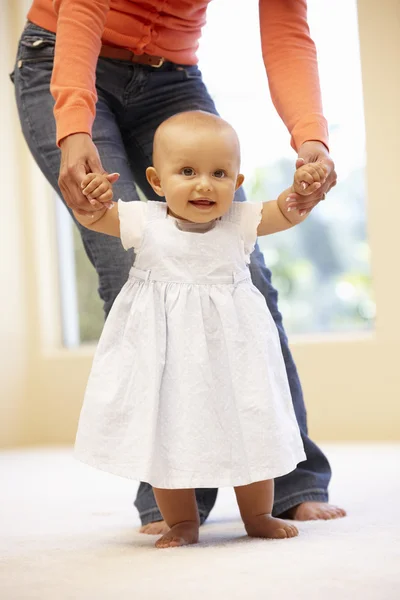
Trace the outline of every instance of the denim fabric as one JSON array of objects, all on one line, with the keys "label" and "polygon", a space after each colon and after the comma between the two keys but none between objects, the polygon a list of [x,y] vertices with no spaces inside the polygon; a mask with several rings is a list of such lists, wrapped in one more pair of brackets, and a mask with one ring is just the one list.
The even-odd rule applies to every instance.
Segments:
[{"label": "denim fabric", "polygon": [[[216,108],[202,80],[202,76],[197,66],[178,65],[168,62],[158,68],[109,59],[99,58],[96,74],[96,81],[98,96],[97,113],[93,129],[93,140],[97,147],[104,167],[109,172],[119,172],[121,177],[114,187],[115,196],[126,200],[139,200],[136,185],[140,187],[149,200],[159,200],[145,179],[145,170],[151,163],[153,135],[158,125],[167,118],[178,112],[197,109],[216,113]],[[18,47],[16,64],[11,77],[15,85],[16,98],[22,130],[31,152],[43,174],[61,197],[57,183],[60,163],[60,152],[55,143],[56,134],[53,113],[54,102],[50,93],[50,81],[53,64],[55,34],[29,23],[23,33]],[[295,411],[301,432],[307,459],[292,472],[276,480],[274,514],[281,514],[296,505],[307,500],[328,501],[327,490],[331,475],[329,464],[325,456],[307,435],[307,419],[300,382],[290,350],[277,304],[277,293],[271,284],[271,273],[266,267],[260,250],[257,246],[252,256],[250,268],[253,281],[264,296],[278,329]],[[86,253],[98,274],[100,295],[106,316],[127,277],[133,258],[132,251],[124,252],[119,239],[91,231],[76,223],[81,235]],[[161,519],[151,487],[148,483],[141,483],[135,502],[143,524]],[[198,489],[196,494],[201,520],[203,523],[216,502],[217,489]],[[236,200],[242,201],[246,198],[242,189],[237,192]]]}]

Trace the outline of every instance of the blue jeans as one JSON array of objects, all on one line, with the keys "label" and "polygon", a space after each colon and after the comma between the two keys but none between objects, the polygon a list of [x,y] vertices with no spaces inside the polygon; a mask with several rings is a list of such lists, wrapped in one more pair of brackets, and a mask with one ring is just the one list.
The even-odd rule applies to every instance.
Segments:
[{"label": "blue jeans", "polygon": [[[99,58],[96,75],[98,98],[97,113],[93,129],[93,140],[99,152],[104,168],[109,172],[119,172],[121,177],[114,187],[115,197],[134,201],[139,199],[135,185],[139,186],[149,200],[158,199],[145,179],[145,169],[151,165],[153,135],[158,125],[167,118],[178,112],[197,109],[216,113],[216,108],[202,80],[201,74],[196,66],[178,65],[168,62],[158,69],[122,61]],[[61,198],[58,183],[60,152],[55,143],[56,134],[50,85],[54,54],[55,34],[29,23],[23,33],[18,47],[17,61],[11,77],[15,85],[16,98],[22,130],[31,152],[42,172]],[[307,458],[291,473],[276,479],[274,515],[282,514],[303,501],[328,501],[327,490],[331,475],[330,466],[325,456],[307,434],[307,421],[301,386],[277,305],[277,293],[271,284],[271,273],[266,267],[260,250],[257,246],[252,255],[250,268],[253,282],[264,296],[278,329],[295,411],[302,437]],[[85,250],[98,275],[99,281],[99,294],[103,301],[106,316],[127,277],[134,258],[132,252],[124,252],[119,239],[91,231],[77,224]],[[135,502],[143,524],[162,518],[149,484],[141,482]],[[218,489],[198,489],[196,495],[201,521],[205,521],[215,503]],[[245,199],[243,191],[239,189],[236,200],[241,201]]]}]

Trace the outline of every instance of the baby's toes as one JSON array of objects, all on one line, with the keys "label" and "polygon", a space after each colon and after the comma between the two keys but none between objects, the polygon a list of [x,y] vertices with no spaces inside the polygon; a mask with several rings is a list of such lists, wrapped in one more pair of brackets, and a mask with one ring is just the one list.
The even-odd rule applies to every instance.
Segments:
[{"label": "baby's toes", "polygon": [[296,537],[299,533],[297,527],[293,526],[295,525],[288,524],[286,529],[287,531],[287,537]]}]

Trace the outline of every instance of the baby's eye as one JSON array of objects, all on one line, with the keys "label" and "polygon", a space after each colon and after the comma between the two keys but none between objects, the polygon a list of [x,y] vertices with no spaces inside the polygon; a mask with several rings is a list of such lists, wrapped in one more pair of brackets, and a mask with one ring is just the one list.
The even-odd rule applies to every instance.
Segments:
[{"label": "baby's eye", "polygon": [[189,177],[194,175],[194,169],[189,167],[186,167],[182,169],[181,172],[183,175]]},{"label": "baby's eye", "polygon": [[213,175],[217,178],[221,178],[225,177],[226,173],[222,170],[216,170]]}]

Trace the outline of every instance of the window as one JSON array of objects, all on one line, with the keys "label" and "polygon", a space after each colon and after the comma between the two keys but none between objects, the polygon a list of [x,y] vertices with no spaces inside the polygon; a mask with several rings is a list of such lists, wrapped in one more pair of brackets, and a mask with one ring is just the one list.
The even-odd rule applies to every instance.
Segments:
[{"label": "window", "polygon": [[[274,284],[280,294],[280,306],[288,333],[358,331],[372,328],[375,311],[371,288],[369,265],[369,249],[366,236],[364,171],[365,167],[365,143],[361,75],[359,57],[356,1],[350,0],[308,0],[309,21],[312,36],[317,45],[324,112],[329,122],[331,153],[337,165],[338,184],[329,194],[327,201],[321,203],[304,224],[290,231],[262,238],[260,244],[267,264],[272,270]],[[215,0],[209,4],[208,23],[204,29],[199,52],[200,65],[204,79],[221,115],[234,125],[241,139],[243,160],[241,169],[246,176],[245,190],[250,201],[272,199],[290,184],[294,168],[295,154],[289,144],[289,136],[270,101],[265,71],[261,56],[258,17],[258,3],[239,0]],[[101,305],[97,295],[97,275],[86,258],[76,231],[74,236],[76,275],[76,291],[79,309],[79,339],[84,343],[98,338],[103,322]],[[224,46],[221,47],[221,23],[224,24]],[[237,48],[238,31],[241,37],[240,52]]]}]

